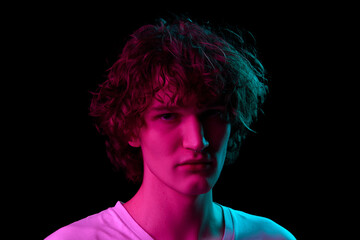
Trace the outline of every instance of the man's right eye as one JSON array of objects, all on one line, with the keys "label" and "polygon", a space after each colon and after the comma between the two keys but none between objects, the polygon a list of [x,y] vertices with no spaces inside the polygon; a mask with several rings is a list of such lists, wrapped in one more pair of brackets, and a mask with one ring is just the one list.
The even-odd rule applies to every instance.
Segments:
[{"label": "man's right eye", "polygon": [[167,121],[175,120],[177,118],[177,114],[173,113],[164,113],[166,114],[162,114],[158,117],[160,117],[160,119]]}]

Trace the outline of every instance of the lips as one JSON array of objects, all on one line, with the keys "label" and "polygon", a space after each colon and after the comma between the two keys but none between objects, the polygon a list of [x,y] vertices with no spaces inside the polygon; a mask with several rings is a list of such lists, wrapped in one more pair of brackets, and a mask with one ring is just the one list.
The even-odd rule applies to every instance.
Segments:
[{"label": "lips", "polygon": [[209,173],[209,171],[212,172],[214,168],[214,161],[205,158],[201,158],[199,159],[191,159],[184,161],[177,165],[179,168],[188,172],[197,173]]},{"label": "lips", "polygon": [[179,164],[179,166],[186,165],[203,165],[212,164],[212,161],[208,160],[188,160],[186,161],[185,161]]},{"label": "lips", "polygon": [[184,172],[194,174],[199,174],[203,175],[204,174],[209,175],[213,173],[215,169],[213,164],[211,163],[213,162],[205,161],[188,161],[188,162],[181,164],[177,167],[182,171],[186,171]]}]

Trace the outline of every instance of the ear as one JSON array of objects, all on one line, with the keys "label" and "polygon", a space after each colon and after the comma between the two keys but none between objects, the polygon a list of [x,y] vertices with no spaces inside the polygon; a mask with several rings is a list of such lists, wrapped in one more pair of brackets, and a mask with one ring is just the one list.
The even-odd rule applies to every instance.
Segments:
[{"label": "ear", "polygon": [[140,142],[139,138],[132,138],[132,139],[128,141],[128,144],[133,147],[136,148],[141,146],[140,143]]}]

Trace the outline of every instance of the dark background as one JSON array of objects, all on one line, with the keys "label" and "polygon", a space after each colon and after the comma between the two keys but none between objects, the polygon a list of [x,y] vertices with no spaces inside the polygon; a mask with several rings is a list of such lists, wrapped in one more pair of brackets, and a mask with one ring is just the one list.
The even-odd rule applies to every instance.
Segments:
[{"label": "dark background", "polygon": [[241,148],[240,157],[234,165],[225,168],[214,190],[214,200],[224,205],[253,214],[268,217],[286,228],[300,239],[319,222],[325,195],[330,187],[328,176],[329,156],[336,157],[335,145],[331,139],[335,133],[327,131],[333,126],[329,119],[338,113],[333,111],[338,108],[328,88],[334,78],[328,52],[332,44],[327,40],[335,38],[334,29],[338,32],[344,31],[336,16],[328,8],[293,4],[289,5],[267,5],[256,3],[252,5],[240,2],[235,5],[220,5],[210,6],[185,4],[168,6],[139,3],[137,7],[129,5],[85,5],[81,6],[54,4],[46,6],[31,6],[31,10],[24,8],[20,22],[13,30],[16,34],[14,40],[16,52],[13,64],[15,77],[18,70],[24,73],[20,82],[13,82],[13,88],[21,86],[22,99],[12,111],[20,111],[20,117],[14,120],[19,130],[19,134],[13,133],[18,147],[13,155],[22,157],[23,184],[28,191],[21,191],[21,206],[31,211],[24,218],[35,225],[36,238],[42,239],[59,228],[80,219],[115,205],[116,201],[128,201],[139,187],[126,181],[122,173],[115,173],[106,156],[104,138],[98,134],[88,114],[91,94],[104,79],[107,70],[113,63],[131,33],[144,24],[153,23],[155,19],[176,14],[187,14],[194,20],[207,20],[211,23],[223,25],[229,24],[250,31],[255,37],[260,59],[268,73],[270,94],[263,108],[265,112],[253,126],[257,133],[249,136]]}]

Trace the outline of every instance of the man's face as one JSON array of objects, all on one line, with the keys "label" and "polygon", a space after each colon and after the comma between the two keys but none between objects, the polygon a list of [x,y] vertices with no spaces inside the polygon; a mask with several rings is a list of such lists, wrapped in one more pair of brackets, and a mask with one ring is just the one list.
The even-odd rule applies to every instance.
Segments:
[{"label": "man's face", "polygon": [[209,98],[209,104],[202,107],[197,107],[197,100],[195,96],[188,99],[183,106],[168,106],[169,99],[166,95],[166,90],[161,90],[157,96],[163,99],[163,103],[155,99],[147,110],[144,115],[145,125],[140,129],[138,141],[142,151],[144,164],[144,181],[153,181],[164,184],[177,192],[188,195],[196,195],[206,193],[213,188],[219,177],[224,164],[231,127],[226,120],[225,106],[217,103]]}]

